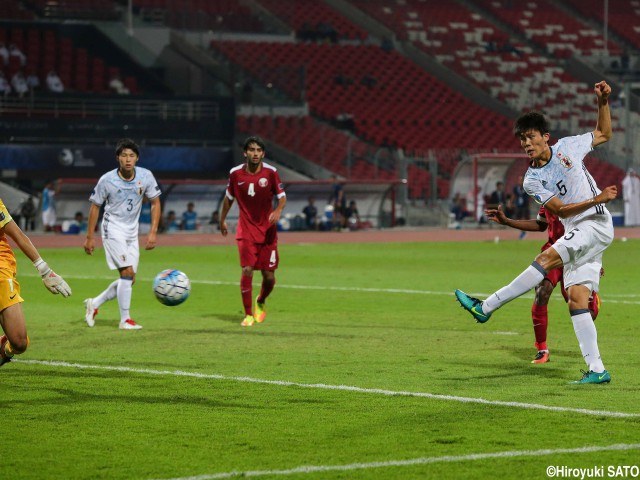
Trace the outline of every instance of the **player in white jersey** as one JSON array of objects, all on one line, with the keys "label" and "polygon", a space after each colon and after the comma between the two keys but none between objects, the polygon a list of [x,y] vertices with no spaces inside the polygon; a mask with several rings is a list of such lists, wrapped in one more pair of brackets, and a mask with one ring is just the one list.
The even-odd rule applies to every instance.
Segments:
[{"label": "player in white jersey", "polygon": [[101,225],[101,235],[107,263],[111,270],[117,269],[120,275],[118,280],[114,281],[100,295],[85,300],[85,319],[89,327],[93,327],[98,309],[104,302],[117,298],[120,311],[120,329],[135,330],[143,328],[130,317],[132,289],[139,261],[139,244],[138,240],[139,218],[144,196],[150,200],[152,220],[146,243],[145,250],[150,250],[156,247],[156,235],[161,215],[160,195],[161,191],[151,170],[135,166],[139,158],[139,149],[136,143],[129,139],[122,139],[117,143],[116,156],[119,167],[105,174],[100,178],[89,199],[91,203],[88,221],[88,227],[84,250],[91,256],[95,248],[94,234],[99,216],[100,209],[104,204],[104,213]]},{"label": "player in white jersey", "polygon": [[609,186],[601,191],[583,163],[585,156],[595,147],[608,141],[612,136],[611,118],[608,101],[612,89],[605,81],[595,84],[594,90],[598,101],[598,117],[595,130],[586,134],[563,138],[551,147],[548,143],[550,136],[548,122],[542,113],[532,112],[523,115],[516,122],[514,131],[530,161],[530,166],[525,176],[524,185],[525,191],[549,211],[561,218],[566,233],[549,248],[538,255],[532,264],[509,284],[482,301],[467,295],[458,289],[455,293],[458,301],[480,323],[486,322],[495,310],[532,289],[541,281],[549,270],[564,266],[564,284],[567,291],[569,311],[582,353],[588,367],[581,379],[572,383],[582,384],[610,382],[611,377],[605,368],[601,359],[597,342],[597,332],[588,308],[589,295],[598,291],[603,252],[613,240],[614,233],[611,216],[604,204],[617,197],[617,186]]}]

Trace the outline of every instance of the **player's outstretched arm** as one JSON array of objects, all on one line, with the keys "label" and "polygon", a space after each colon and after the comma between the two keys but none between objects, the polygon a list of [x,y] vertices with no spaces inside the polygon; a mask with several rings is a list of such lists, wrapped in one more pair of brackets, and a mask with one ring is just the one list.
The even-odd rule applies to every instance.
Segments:
[{"label": "player's outstretched arm", "polygon": [[523,231],[543,231],[547,228],[547,224],[534,219],[520,220],[515,220],[506,216],[502,209],[502,205],[498,205],[498,209],[485,209],[485,216],[489,219],[499,224],[508,226]]},{"label": "player's outstretched arm", "polygon": [[9,236],[25,255],[31,260],[41,276],[44,284],[47,289],[55,294],[59,293],[66,297],[70,296],[72,292],[69,286],[64,279],[55,273],[40,256],[38,251],[29,238],[20,228],[15,222],[12,221],[5,225],[4,230],[7,236]]}]

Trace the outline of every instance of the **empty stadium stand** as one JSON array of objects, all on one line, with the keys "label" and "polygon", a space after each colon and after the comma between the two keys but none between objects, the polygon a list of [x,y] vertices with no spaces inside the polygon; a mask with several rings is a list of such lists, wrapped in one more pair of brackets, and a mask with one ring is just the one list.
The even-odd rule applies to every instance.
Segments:
[{"label": "empty stadium stand", "polygon": [[133,6],[143,20],[158,25],[165,25],[173,28],[189,30],[206,30],[261,33],[265,31],[264,24],[260,19],[252,15],[250,9],[236,0],[133,0]]},{"label": "empty stadium stand", "polygon": [[314,40],[318,39],[326,41],[333,39],[334,43],[339,39],[354,40],[365,40],[368,36],[367,32],[354,24],[326,4],[315,0],[298,0],[294,2],[277,0],[260,0],[260,3],[291,26],[301,40]]}]

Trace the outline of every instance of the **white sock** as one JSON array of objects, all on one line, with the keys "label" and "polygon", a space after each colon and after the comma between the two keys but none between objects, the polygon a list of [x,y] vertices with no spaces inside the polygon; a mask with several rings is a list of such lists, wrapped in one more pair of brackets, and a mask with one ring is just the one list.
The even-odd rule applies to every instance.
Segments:
[{"label": "white sock", "polygon": [[128,279],[120,278],[117,283],[117,295],[120,313],[121,318],[120,323],[122,323],[128,319],[130,319],[130,309],[132,293],[132,279]]},{"label": "white sock", "polygon": [[486,314],[491,313],[510,301],[522,295],[532,289],[543,280],[546,273],[542,267],[536,262],[534,262],[509,284],[488,297],[482,304],[482,311]]},{"label": "white sock", "polygon": [[117,294],[117,287],[119,280],[116,280],[110,284],[103,292],[93,299],[93,307],[96,309],[106,302],[115,298]]},{"label": "white sock", "polygon": [[601,358],[597,342],[597,331],[589,310],[574,310],[570,312],[576,336],[578,340],[581,351],[589,370],[599,373],[603,373],[605,369]]}]

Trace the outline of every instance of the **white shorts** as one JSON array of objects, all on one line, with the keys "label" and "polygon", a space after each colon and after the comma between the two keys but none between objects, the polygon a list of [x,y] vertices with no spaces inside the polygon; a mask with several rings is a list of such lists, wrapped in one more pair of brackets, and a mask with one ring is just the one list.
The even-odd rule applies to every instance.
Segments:
[{"label": "white shorts", "polygon": [[48,209],[48,210],[42,212],[42,221],[44,226],[48,226],[51,227],[55,226],[57,219],[56,211],[52,209]]},{"label": "white shorts", "polygon": [[111,270],[119,269],[131,266],[136,273],[139,262],[139,245],[138,238],[126,240],[124,239],[103,239],[103,245],[105,252],[107,264]]},{"label": "white shorts", "polygon": [[574,285],[585,285],[592,291],[599,291],[600,272],[602,265],[602,256],[604,251],[613,241],[614,233],[611,215],[599,215],[584,219],[572,226],[565,229],[565,235],[555,242],[553,247],[562,259],[564,267],[564,282],[565,288]]}]

